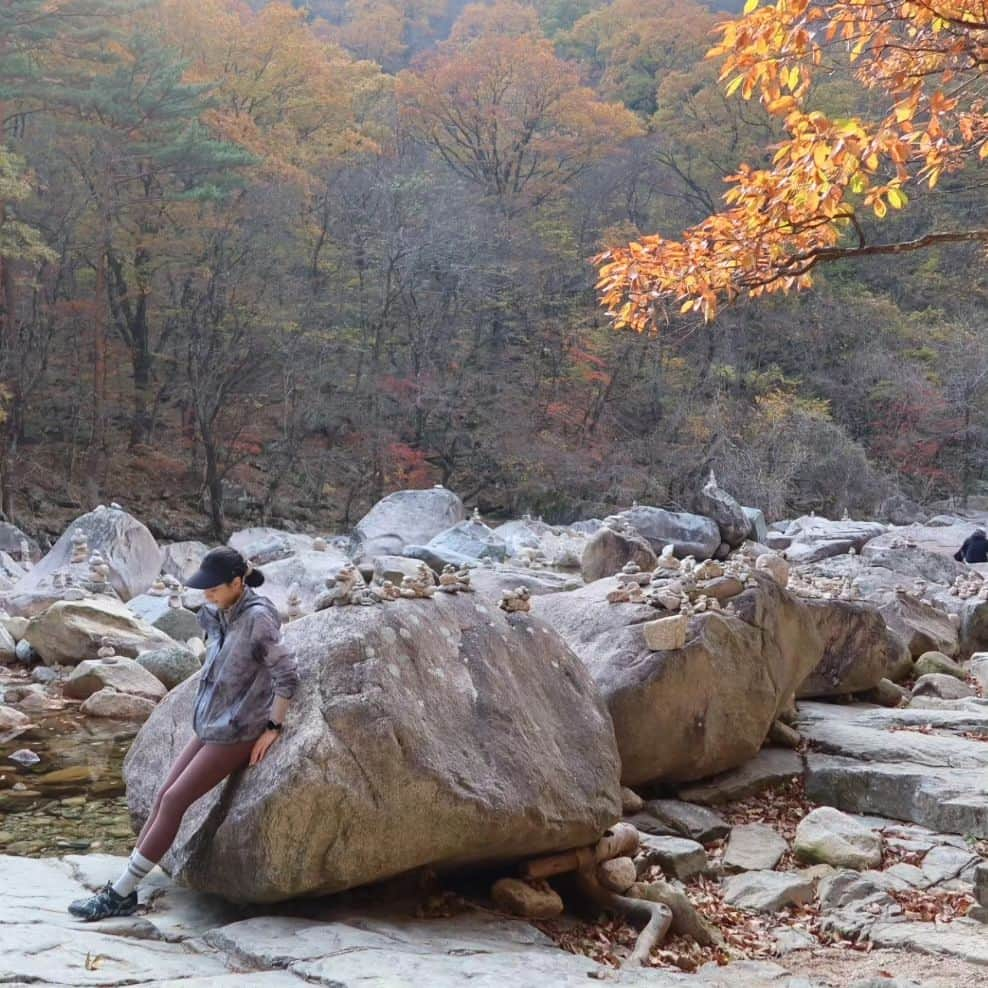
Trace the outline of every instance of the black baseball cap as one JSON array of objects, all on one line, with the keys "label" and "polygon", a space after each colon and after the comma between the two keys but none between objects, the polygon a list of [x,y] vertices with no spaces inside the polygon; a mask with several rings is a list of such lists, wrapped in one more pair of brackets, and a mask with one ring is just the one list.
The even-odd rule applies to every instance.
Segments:
[{"label": "black baseball cap", "polygon": [[225,546],[211,550],[204,556],[197,570],[185,583],[187,587],[195,589],[207,589],[228,583],[238,576],[244,577],[249,569],[248,563],[239,552],[231,547]]}]

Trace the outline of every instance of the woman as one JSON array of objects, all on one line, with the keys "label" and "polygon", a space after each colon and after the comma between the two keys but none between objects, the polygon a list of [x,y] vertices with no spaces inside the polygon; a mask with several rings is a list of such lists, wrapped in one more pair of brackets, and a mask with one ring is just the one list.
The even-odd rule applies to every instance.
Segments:
[{"label": "woman", "polygon": [[234,548],[222,547],[209,552],[186,586],[204,590],[207,602],[198,612],[198,622],[207,634],[209,645],[198,686],[193,717],[193,736],[170,768],[123,873],[91,898],[76,900],[68,907],[71,914],[89,920],[131,914],[138,906],[136,887],[172,845],[187,807],[231,774],[246,765],[257,765],[281,733],[284,716],[298,682],[295,657],[281,645],[280,618],[273,602],[251,590],[265,580]]},{"label": "woman", "polygon": [[988,538],[984,529],[976,528],[970,537],[966,539],[962,546],[954,556],[955,560],[972,564],[988,562]]}]

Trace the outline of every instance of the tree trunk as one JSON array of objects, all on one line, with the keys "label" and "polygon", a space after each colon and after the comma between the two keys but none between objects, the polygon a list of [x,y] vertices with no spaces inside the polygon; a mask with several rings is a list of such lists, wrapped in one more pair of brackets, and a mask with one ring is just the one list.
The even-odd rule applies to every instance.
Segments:
[{"label": "tree trunk", "polygon": [[206,474],[206,484],[209,497],[209,506],[211,527],[213,536],[220,542],[225,542],[225,520],[223,508],[223,496],[222,478],[219,466],[216,446],[211,430],[207,428],[201,428],[205,458]]}]

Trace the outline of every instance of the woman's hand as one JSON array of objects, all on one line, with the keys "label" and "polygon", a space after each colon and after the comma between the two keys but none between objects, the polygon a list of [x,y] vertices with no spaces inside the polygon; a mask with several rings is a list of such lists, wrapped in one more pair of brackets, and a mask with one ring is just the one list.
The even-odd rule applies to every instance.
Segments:
[{"label": "woman's hand", "polygon": [[249,765],[253,766],[259,763],[264,757],[268,749],[271,745],[278,737],[280,732],[271,730],[266,730],[256,741],[251,751]]}]

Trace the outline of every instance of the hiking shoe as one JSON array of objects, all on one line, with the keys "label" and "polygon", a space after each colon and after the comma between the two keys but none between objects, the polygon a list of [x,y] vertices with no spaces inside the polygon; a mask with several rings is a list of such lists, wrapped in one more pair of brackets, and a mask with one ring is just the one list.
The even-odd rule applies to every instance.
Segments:
[{"label": "hiking shoe", "polygon": [[73,901],[68,907],[68,911],[73,915],[88,921],[131,914],[137,909],[138,901],[136,890],[131,892],[128,896],[121,896],[112,888],[112,882],[109,882],[96,894],[88,898]]}]

